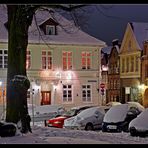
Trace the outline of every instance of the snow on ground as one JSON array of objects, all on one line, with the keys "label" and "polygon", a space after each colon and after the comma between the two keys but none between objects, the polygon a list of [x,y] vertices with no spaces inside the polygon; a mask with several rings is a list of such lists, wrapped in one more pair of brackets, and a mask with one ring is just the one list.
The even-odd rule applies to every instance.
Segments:
[{"label": "snow on ground", "polygon": [[123,133],[125,132],[119,133],[104,133],[100,131],[91,131],[75,130],[63,129],[50,127],[46,127],[34,125],[34,126],[32,129],[33,133],[23,134],[22,136],[22,134],[18,132],[15,137],[4,137],[6,138],[0,137],[0,144],[148,144],[148,137],[144,138],[137,137],[133,137],[128,133]]}]

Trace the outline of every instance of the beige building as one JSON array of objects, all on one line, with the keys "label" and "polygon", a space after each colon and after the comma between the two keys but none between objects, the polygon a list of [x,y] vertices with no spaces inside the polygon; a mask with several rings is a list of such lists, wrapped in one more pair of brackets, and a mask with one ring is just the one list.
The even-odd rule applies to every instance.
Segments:
[{"label": "beige building", "polygon": [[148,23],[144,23],[132,22],[133,23],[128,23],[126,29],[123,40],[121,45],[120,52],[120,70],[121,88],[121,94],[122,102],[133,101],[137,101],[143,104],[143,100],[142,99],[140,85],[141,87],[141,57],[143,50],[143,43],[146,39],[148,37],[147,35]]},{"label": "beige building", "polygon": [[[28,92],[28,103],[32,103],[38,105],[54,104],[58,104],[62,105],[67,108],[74,106],[89,104],[90,105],[101,105],[100,95],[98,92],[98,88],[100,83],[100,79],[101,71],[100,73],[101,57],[101,49],[106,46],[105,42],[104,42],[93,37],[84,32],[79,28],[76,27],[72,21],[69,21],[59,14],[53,11],[49,15],[49,12],[42,11],[38,11],[36,15],[36,23],[34,19],[29,31],[29,42],[27,50],[27,62],[26,60],[27,75],[31,83],[31,87]],[[8,42],[7,29],[4,24],[7,22],[7,19],[3,16],[0,23],[1,28],[0,29],[0,78],[5,84],[7,73],[7,58]],[[2,12],[0,12],[0,16],[2,16]],[[36,25],[37,22],[38,28]]]}]

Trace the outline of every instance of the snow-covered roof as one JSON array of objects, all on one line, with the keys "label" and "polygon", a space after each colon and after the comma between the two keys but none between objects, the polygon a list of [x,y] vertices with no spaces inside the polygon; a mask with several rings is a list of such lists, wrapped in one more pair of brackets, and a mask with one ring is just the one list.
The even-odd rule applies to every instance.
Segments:
[{"label": "snow-covered roof", "polygon": [[148,23],[144,22],[134,22],[130,23],[130,24],[132,28],[138,43],[141,49],[143,49],[143,42],[148,39]]},{"label": "snow-covered roof", "polygon": [[[95,38],[96,37],[91,36],[83,31],[79,28],[75,26],[73,22],[68,20],[58,13],[57,12],[51,13],[47,12],[49,11],[38,10],[33,20],[32,24],[29,28],[28,37],[29,40],[27,41],[30,43],[37,43],[56,44],[65,44],[84,45],[103,46],[103,48],[106,44],[105,42]],[[51,18],[60,24],[57,27],[57,35],[45,35],[43,31],[39,28],[41,27],[37,27],[36,23],[39,25],[49,19]],[[4,25],[7,21],[7,11],[0,8],[0,42],[8,42],[8,32]]]},{"label": "snow-covered roof", "polygon": [[111,51],[112,47],[113,46],[109,46],[102,48],[102,50],[103,52],[108,54],[109,55]]}]

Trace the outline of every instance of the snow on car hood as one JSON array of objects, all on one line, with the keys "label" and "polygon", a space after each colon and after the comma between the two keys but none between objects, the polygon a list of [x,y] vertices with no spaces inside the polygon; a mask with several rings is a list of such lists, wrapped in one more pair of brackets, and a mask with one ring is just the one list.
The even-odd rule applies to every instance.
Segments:
[{"label": "snow on car hood", "polygon": [[121,122],[125,120],[127,114],[128,108],[128,104],[124,104],[120,105],[117,105],[110,108],[106,113],[104,117],[103,122],[112,123],[110,122],[114,123]]},{"label": "snow on car hood", "polygon": [[134,119],[130,122],[129,127],[134,127],[139,130],[148,130],[148,108],[146,109],[144,110],[146,111],[144,111],[137,116],[138,117]]},{"label": "snow on car hood", "polygon": [[76,119],[76,116],[72,117],[69,118],[64,120],[64,126],[70,126],[74,124]]}]

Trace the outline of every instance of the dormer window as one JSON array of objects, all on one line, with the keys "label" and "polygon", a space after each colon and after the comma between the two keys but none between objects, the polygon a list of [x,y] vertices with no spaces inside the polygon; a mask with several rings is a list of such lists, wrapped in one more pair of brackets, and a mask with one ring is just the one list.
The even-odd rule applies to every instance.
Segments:
[{"label": "dormer window", "polygon": [[55,35],[56,34],[55,30],[55,26],[53,25],[46,25],[46,35]]}]

